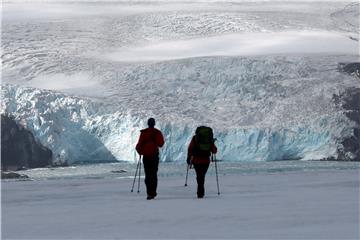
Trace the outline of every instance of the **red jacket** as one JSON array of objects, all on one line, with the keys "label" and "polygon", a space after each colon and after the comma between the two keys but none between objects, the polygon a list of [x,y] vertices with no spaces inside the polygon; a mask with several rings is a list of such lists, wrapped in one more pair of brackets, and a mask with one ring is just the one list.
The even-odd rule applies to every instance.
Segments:
[{"label": "red jacket", "polygon": [[[210,156],[208,157],[194,156],[193,149],[194,151],[195,141],[195,137],[194,135],[188,147],[188,156],[193,164],[206,164],[210,163]],[[211,153],[216,154],[217,152],[217,148],[215,144],[212,144],[211,149]]]},{"label": "red jacket", "polygon": [[164,139],[162,134],[161,131],[155,128],[147,128],[140,131],[141,132],[140,137],[136,146],[136,149],[139,154],[147,157],[156,156],[159,152],[159,147],[162,147],[164,144]]}]

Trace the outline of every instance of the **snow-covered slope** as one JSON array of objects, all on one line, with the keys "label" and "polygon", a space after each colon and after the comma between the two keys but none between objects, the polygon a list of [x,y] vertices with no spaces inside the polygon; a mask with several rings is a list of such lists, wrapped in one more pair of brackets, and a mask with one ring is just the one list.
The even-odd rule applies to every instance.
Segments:
[{"label": "snow-covered slope", "polygon": [[351,135],[355,124],[346,118],[341,108],[333,103],[333,96],[360,85],[357,78],[338,71],[338,63],[359,61],[357,36],[358,28],[340,28],[340,21],[352,22],[357,12],[355,3],[333,1],[327,2],[246,2],[150,3],[109,3],[103,4],[75,2],[71,4],[60,2],[54,3],[39,3],[35,4],[13,3],[4,4],[2,34],[2,82],[2,111],[13,114],[27,125],[43,144],[51,148],[57,161],[80,162],[89,162],[124,160],[133,162],[136,158],[134,148],[140,129],[144,127],[148,117],[155,117],[166,138],[166,144],[161,154],[162,161],[181,161],[185,160],[187,143],[198,125],[205,124],[214,128],[220,152],[217,158],[232,161],[261,161],[285,159],[318,159],[336,156],[338,146],[341,140]]}]

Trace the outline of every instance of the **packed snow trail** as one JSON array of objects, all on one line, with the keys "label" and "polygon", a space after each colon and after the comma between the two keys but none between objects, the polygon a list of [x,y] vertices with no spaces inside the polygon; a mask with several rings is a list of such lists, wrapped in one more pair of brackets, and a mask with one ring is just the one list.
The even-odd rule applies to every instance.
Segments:
[{"label": "packed snow trail", "polygon": [[147,202],[143,182],[139,194],[130,192],[132,179],[79,179],[75,180],[2,182],[2,237],[8,239],[77,239],[82,238],[91,239],[175,239],[260,239],[359,239],[359,170],[334,170],[323,171],[305,171],[252,174],[248,175],[237,175],[228,174],[220,175],[221,195],[217,195],[215,176],[208,175],[206,181],[206,194],[204,199],[196,199],[196,179],[192,174],[189,178],[188,187],[184,187],[184,177],[159,177],[158,198]]}]

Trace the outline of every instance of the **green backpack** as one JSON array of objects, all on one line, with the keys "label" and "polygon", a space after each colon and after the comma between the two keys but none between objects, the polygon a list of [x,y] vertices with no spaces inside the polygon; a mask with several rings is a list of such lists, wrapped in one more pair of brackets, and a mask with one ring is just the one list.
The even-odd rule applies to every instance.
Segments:
[{"label": "green backpack", "polygon": [[213,132],[212,128],[205,126],[200,126],[196,128],[195,137],[195,143],[193,151],[195,156],[205,157],[209,157],[211,154],[211,150],[212,146],[214,143]]}]

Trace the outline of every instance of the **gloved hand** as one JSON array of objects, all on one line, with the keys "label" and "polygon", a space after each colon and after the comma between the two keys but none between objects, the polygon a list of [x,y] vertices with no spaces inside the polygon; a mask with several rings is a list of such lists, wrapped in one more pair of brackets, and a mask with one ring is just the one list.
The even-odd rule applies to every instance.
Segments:
[{"label": "gloved hand", "polygon": [[187,164],[189,165],[193,164],[191,162],[191,157],[189,155],[187,158]]}]

